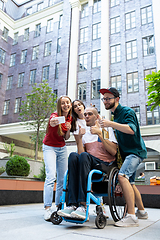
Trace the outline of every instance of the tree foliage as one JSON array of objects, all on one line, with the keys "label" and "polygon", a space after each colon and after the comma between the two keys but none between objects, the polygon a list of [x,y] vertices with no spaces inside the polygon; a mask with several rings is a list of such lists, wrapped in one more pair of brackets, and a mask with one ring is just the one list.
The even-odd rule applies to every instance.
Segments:
[{"label": "tree foliage", "polygon": [[149,82],[149,84],[147,88],[148,90],[148,96],[149,94],[148,99],[149,101],[147,102],[149,106],[150,104],[151,106],[151,111],[158,106],[160,106],[160,70],[157,72],[152,72],[152,74],[147,75],[145,79],[145,80]]},{"label": "tree foliage", "polygon": [[35,146],[36,144],[35,151],[35,158],[37,161],[38,148],[39,136],[40,132],[40,128],[45,128],[46,126],[46,120],[55,109],[56,103],[55,104],[56,98],[56,97],[54,93],[52,93],[52,89],[51,89],[46,81],[42,81],[39,85],[35,84],[32,86],[32,90],[30,93],[26,93],[26,100],[22,102],[20,114],[20,118],[28,127],[28,129],[32,129],[36,134],[36,141]]}]

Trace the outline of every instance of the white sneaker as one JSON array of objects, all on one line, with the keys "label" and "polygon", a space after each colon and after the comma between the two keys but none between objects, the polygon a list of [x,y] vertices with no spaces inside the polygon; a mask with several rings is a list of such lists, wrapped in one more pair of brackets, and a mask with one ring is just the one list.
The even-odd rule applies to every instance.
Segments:
[{"label": "white sneaker", "polygon": [[51,208],[47,208],[46,210],[45,208],[44,219],[44,220],[49,221],[50,221],[50,219],[52,212]]},{"label": "white sneaker", "polygon": [[120,220],[115,223],[115,226],[120,227],[138,227],[139,226],[138,219],[137,218],[133,219],[135,218],[131,218],[133,217],[129,215],[128,217],[128,215],[126,216]]},{"label": "white sneaker", "polygon": [[71,214],[71,217],[80,219],[85,220],[86,216],[86,208],[83,206],[81,206],[77,208],[75,212],[74,210]]},{"label": "white sneaker", "polygon": [[71,213],[76,210],[76,207],[72,205],[73,206],[69,206],[62,210],[60,210],[56,213],[60,216],[65,217],[71,217]]}]

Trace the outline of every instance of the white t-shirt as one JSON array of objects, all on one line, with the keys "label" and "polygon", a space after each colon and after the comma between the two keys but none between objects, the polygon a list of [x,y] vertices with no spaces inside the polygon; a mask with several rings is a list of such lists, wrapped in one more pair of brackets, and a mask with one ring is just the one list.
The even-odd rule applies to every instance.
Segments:
[{"label": "white t-shirt", "polygon": [[[105,162],[111,162],[115,160],[115,156],[112,156],[105,148],[103,144],[99,138],[97,134],[91,134],[90,129],[91,128],[87,128],[85,133],[82,138],[82,142],[85,148],[86,152],[87,152]],[[109,134],[109,138],[108,140],[112,142],[117,143],[117,141],[115,137],[113,129],[110,127],[108,127]],[[105,128],[106,130],[108,129],[106,128]]]},{"label": "white t-shirt", "polygon": [[79,133],[79,126],[81,126],[81,128],[85,128],[86,130],[86,123],[85,119],[81,119],[77,118],[76,127],[76,129],[73,133],[74,135],[78,135]]}]

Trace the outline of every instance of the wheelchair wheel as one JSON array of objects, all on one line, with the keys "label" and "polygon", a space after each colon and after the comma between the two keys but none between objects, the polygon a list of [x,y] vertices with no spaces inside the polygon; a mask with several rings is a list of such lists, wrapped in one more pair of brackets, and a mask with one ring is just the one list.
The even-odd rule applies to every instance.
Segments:
[{"label": "wheelchair wheel", "polygon": [[63,220],[62,217],[57,214],[57,211],[53,212],[50,218],[51,222],[55,225],[59,225]]},{"label": "wheelchair wheel", "polygon": [[127,206],[124,198],[122,189],[118,182],[118,172],[119,172],[118,168],[113,168],[111,172],[109,177],[108,190],[108,196],[109,206],[112,217],[115,222],[120,220],[121,219],[126,215],[127,211]]},{"label": "wheelchair wheel", "polygon": [[98,214],[95,220],[95,225],[98,227],[96,228],[103,229],[106,225],[106,217],[102,214]]}]

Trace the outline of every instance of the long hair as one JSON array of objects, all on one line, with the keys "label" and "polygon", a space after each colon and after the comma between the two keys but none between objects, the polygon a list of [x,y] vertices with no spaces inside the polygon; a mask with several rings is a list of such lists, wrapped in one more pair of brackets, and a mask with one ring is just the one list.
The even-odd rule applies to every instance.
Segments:
[{"label": "long hair", "polygon": [[[64,116],[62,114],[61,103],[61,99],[64,98],[68,98],[70,101],[71,103],[71,99],[67,96],[61,96],[57,101],[57,112],[58,116]],[[61,136],[63,135],[61,124],[59,124],[58,127],[58,135]],[[68,113],[67,118],[69,115],[71,120],[72,111],[72,108],[71,108]],[[49,119],[48,124],[46,129],[46,133],[48,133],[49,128],[49,124],[50,120]]]},{"label": "long hair", "polygon": [[80,103],[81,103],[81,106],[82,104],[85,110],[85,106],[84,103],[80,100],[77,99],[73,101],[72,104],[72,119],[71,132],[77,131],[76,130],[76,124],[78,116],[79,115],[75,112],[74,107],[74,102],[77,101]]}]

